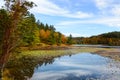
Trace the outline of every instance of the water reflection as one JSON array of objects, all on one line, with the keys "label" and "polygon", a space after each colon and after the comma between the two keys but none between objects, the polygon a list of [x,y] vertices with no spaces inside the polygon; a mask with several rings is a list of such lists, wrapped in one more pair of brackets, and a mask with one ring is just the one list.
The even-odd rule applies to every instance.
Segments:
[{"label": "water reflection", "polygon": [[119,61],[115,61],[111,59],[97,55],[89,53],[81,53],[79,54],[66,56],[60,57],[59,55],[59,58],[52,57],[34,58],[29,56],[29,57],[24,56],[20,58],[12,58],[6,65],[3,71],[2,76],[2,80],[119,80],[120,78],[120,63]]},{"label": "water reflection", "polygon": [[2,80],[26,80],[32,77],[33,73],[34,73],[34,69],[41,66],[42,65],[52,64],[54,61],[54,57],[43,58],[37,59],[30,57],[23,56],[22,58],[17,59],[15,58],[14,60],[14,58],[9,61],[5,66],[3,70],[2,76]]},{"label": "water reflection", "polygon": [[[82,53],[84,54],[79,54],[71,56],[72,57],[65,56],[59,59],[56,59],[54,63],[52,65],[42,66],[37,69],[36,69],[34,74],[30,80],[49,80],[47,79],[52,80],[119,80],[120,78],[120,68],[117,67],[116,64],[116,61],[114,61],[111,59],[103,57],[98,55],[94,55],[89,53]],[[115,65],[114,66],[112,65],[110,66],[111,63]],[[120,62],[117,63],[118,64],[120,64]]]}]

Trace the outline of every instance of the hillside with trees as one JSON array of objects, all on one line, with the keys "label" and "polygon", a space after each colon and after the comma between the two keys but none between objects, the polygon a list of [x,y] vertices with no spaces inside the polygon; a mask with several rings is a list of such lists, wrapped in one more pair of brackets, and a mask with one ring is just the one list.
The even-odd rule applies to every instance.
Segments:
[{"label": "hillside with trees", "polygon": [[86,37],[78,37],[73,39],[75,43],[76,41],[76,44],[100,44],[105,45],[116,46],[120,46],[120,32],[116,31],[113,31],[115,32],[111,32],[102,34],[96,36]]},{"label": "hillside with trees", "polygon": [[37,22],[33,14],[28,14],[28,16],[22,19],[23,20],[19,23],[18,28],[19,28],[18,32],[19,30],[19,34],[22,38],[21,39],[21,46],[30,46],[43,43],[45,44],[52,45],[56,45],[67,44],[67,37],[61,33],[56,31],[55,27],[52,25],[44,24],[38,20]]}]

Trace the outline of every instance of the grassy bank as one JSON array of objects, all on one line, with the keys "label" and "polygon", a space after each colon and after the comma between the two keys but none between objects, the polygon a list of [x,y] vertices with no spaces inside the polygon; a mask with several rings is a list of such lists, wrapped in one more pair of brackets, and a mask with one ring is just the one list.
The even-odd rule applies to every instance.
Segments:
[{"label": "grassy bank", "polygon": [[38,58],[45,57],[54,57],[66,55],[70,55],[84,52],[93,52],[91,53],[103,50],[106,51],[112,50],[114,49],[104,48],[97,48],[83,47],[73,47],[69,46],[71,47],[66,46],[68,47],[63,48],[65,47],[62,47],[56,50],[55,49],[51,50],[25,50],[20,53],[18,53],[16,54],[15,52],[14,56],[15,58],[15,56],[19,58],[23,56],[29,57],[33,57],[37,58],[38,56]]}]

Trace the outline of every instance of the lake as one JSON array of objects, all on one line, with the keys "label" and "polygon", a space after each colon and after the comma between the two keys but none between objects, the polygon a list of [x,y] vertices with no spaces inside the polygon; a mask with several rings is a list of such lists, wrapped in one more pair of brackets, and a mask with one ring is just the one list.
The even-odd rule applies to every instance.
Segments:
[{"label": "lake", "polygon": [[81,53],[79,54],[78,54],[70,56],[64,56],[60,58],[55,58],[55,61],[51,64],[43,65],[35,69],[34,73],[31,79],[29,80],[119,80],[120,78],[120,65],[117,64],[120,64],[120,62],[117,62],[111,59],[97,55],[89,53]]},{"label": "lake", "polygon": [[22,57],[21,59],[17,60],[12,60],[7,64],[3,73],[4,80],[120,80],[120,62],[112,59],[95,54],[93,54],[89,52],[83,52],[81,53],[80,53],[72,55],[61,56],[57,57],[47,58],[43,60],[38,58],[35,59],[27,57]]}]

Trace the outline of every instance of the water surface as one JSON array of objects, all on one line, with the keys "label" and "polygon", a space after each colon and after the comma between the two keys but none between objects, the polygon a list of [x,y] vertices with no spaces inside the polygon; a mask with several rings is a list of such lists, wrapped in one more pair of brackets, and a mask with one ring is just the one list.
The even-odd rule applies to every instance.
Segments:
[{"label": "water surface", "polygon": [[97,55],[89,53],[82,53],[78,54],[70,56],[64,56],[60,58],[55,58],[54,62],[51,64],[43,65],[35,69],[32,78],[29,79],[32,80],[119,80],[120,78],[120,62],[115,61],[111,59]]}]

